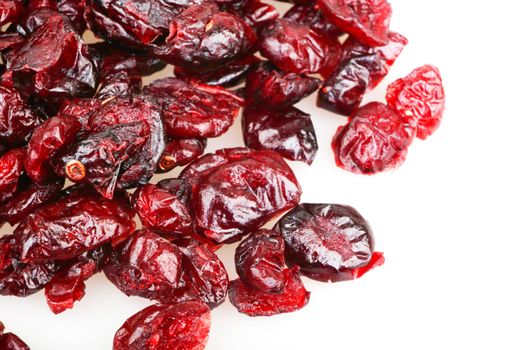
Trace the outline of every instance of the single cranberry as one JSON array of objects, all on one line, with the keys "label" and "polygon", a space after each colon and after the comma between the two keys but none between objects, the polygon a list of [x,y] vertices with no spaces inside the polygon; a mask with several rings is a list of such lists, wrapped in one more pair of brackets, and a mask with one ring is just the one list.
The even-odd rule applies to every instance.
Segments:
[{"label": "single cranberry", "polygon": [[120,71],[102,76],[99,82],[99,89],[96,96],[103,101],[114,97],[127,98],[131,98],[135,95],[140,93],[142,88],[142,78],[139,76],[130,75],[127,71]]},{"label": "single cranberry", "polygon": [[[0,349],[5,350],[30,350],[29,348],[19,337],[12,333],[4,333],[4,326],[1,321],[0,324]],[[1,11],[0,14],[1,16]]]},{"label": "single cranberry", "polygon": [[9,151],[0,157],[0,203],[8,200],[15,195],[18,188],[19,181],[23,171],[23,167],[25,156],[25,150],[20,148],[18,149],[14,149]]},{"label": "single cranberry", "polygon": [[295,5],[285,13],[284,18],[291,20],[296,23],[306,25],[320,34],[330,37],[336,37],[343,34],[340,29],[329,21],[324,15],[314,1],[312,4],[299,5]]},{"label": "single cranberry", "polygon": [[188,164],[203,154],[205,150],[207,142],[206,139],[192,138],[175,138],[168,142],[157,167],[157,172],[167,172],[178,166],[183,166]]}]

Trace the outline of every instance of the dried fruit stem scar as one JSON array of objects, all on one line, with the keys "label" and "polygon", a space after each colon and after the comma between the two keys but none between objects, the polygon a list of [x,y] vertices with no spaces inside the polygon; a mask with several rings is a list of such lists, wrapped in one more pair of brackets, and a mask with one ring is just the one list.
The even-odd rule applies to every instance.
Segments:
[{"label": "dried fruit stem scar", "polygon": [[86,172],[85,167],[80,161],[76,160],[71,160],[66,164],[65,169],[67,177],[72,181],[76,182],[80,181],[85,178]]}]

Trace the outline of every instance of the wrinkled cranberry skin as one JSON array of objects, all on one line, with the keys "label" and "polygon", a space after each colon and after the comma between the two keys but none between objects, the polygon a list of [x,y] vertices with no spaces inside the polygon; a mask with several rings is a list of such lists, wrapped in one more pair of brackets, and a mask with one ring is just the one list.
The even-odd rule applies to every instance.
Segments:
[{"label": "wrinkled cranberry skin", "polygon": [[370,262],[373,251],[373,238],[371,229],[365,219],[352,207],[334,204],[300,204],[281,218],[275,227],[282,235],[286,243],[285,251],[287,263],[291,266],[299,266],[302,273],[311,278],[321,281],[341,281],[353,278],[353,270],[366,265]]},{"label": "wrinkled cranberry skin", "polygon": [[207,139],[189,138],[184,139],[173,139],[168,142],[157,168],[157,172],[167,172],[178,166],[183,166],[188,164],[203,154],[205,150],[207,142]]},{"label": "wrinkled cranberry skin", "polygon": [[342,30],[366,45],[373,46],[381,46],[387,44],[388,40],[388,34],[392,9],[387,0],[319,0],[317,4],[328,20],[337,26]]},{"label": "wrinkled cranberry skin", "polygon": [[0,295],[8,295],[22,297],[28,296],[35,293],[43,288],[51,279],[60,266],[55,261],[48,261],[40,263],[22,263],[20,257],[20,248],[14,235],[7,235],[0,238]]},{"label": "wrinkled cranberry skin", "polygon": [[445,108],[445,95],[439,70],[434,66],[426,65],[416,69],[406,77],[395,81],[388,87],[386,99],[389,106],[398,113],[407,122],[413,124],[417,124],[417,137],[424,140],[435,132],[440,125]]},{"label": "wrinkled cranberry skin", "polygon": [[229,13],[221,12],[216,4],[212,2],[191,6],[175,18],[170,27],[170,33],[164,44],[154,49],[154,53],[166,62],[194,71],[212,71],[245,55],[254,45],[256,41],[255,33],[243,20]]},{"label": "wrinkled cranberry skin", "polygon": [[315,158],[318,148],[317,139],[314,127],[309,115],[293,107],[279,110],[266,110],[255,107],[251,107],[244,110],[242,123],[244,142],[247,147],[258,150],[272,150],[277,152],[282,156],[291,160],[301,161],[311,164]]},{"label": "wrinkled cranberry skin", "polygon": [[392,109],[382,103],[372,102],[358,109],[354,118],[346,125],[339,128],[332,141],[332,145],[337,165],[346,170],[359,174],[373,174],[398,167],[405,160],[408,148],[414,137],[415,131],[412,125],[408,123]]},{"label": "wrinkled cranberry skin", "polygon": [[[4,333],[4,325],[0,321],[0,349],[5,350],[31,350],[19,337],[12,333]],[[0,8],[2,5],[0,1]]]},{"label": "wrinkled cranberry skin", "polygon": [[171,239],[193,233],[193,220],[186,202],[184,202],[184,196],[179,196],[157,186],[151,184],[147,184],[137,189],[133,196],[132,202],[135,210],[139,216],[144,227],[153,231],[157,232],[166,238]]},{"label": "wrinkled cranberry skin", "polygon": [[148,307],[129,318],[115,334],[113,345],[113,350],[143,350],[147,349],[164,350],[204,350],[207,342],[211,321],[211,316],[209,308],[201,302],[191,301],[172,305],[155,304]]},{"label": "wrinkled cranberry skin", "polygon": [[277,294],[271,293],[266,293],[251,288],[244,284],[239,279],[232,281],[229,291],[229,298],[234,307],[240,312],[251,317],[264,316],[269,316],[297,311],[307,305],[309,301],[310,293],[305,288],[299,276],[297,268],[283,270],[284,280],[284,288],[282,292]]},{"label": "wrinkled cranberry skin", "polygon": [[316,5],[295,5],[282,17],[299,24],[307,25],[313,30],[328,37],[336,37],[343,34],[339,28],[326,19],[326,18]]},{"label": "wrinkled cranberry skin", "polygon": [[228,130],[237,115],[243,100],[231,92],[220,87],[214,87],[194,82],[186,82],[173,78],[166,78],[157,80],[145,87],[143,92],[156,100],[163,107],[163,118],[166,124],[166,132],[169,137],[178,138],[203,138],[220,136]]},{"label": "wrinkled cranberry skin", "polygon": [[133,76],[124,70],[119,72],[105,75],[100,79],[99,91],[98,89],[96,97],[102,100],[106,100],[112,97],[131,98],[140,93],[142,86],[142,78],[139,76]]},{"label": "wrinkled cranberry skin", "polygon": [[0,203],[9,200],[16,193],[21,175],[23,170],[23,165],[25,157],[25,153],[24,149],[14,149],[9,151],[0,157]]},{"label": "wrinkled cranberry skin", "polygon": [[124,293],[129,296],[133,295],[168,303],[175,303],[178,299],[174,294],[179,285],[180,277],[182,270],[182,254],[178,247],[154,233],[146,230],[136,231],[127,241],[114,250],[108,263],[104,268],[105,275],[112,283]]},{"label": "wrinkled cranberry skin", "polygon": [[236,270],[242,282],[249,287],[265,293],[281,293],[284,288],[284,278],[283,271],[285,268],[284,246],[284,241],[279,232],[263,229],[253,233],[238,246],[235,252],[235,262]]},{"label": "wrinkled cranberry skin", "polygon": [[271,22],[279,18],[279,13],[275,7],[269,4],[256,0],[246,0],[242,1],[234,2],[227,8],[227,11],[241,18],[251,27],[256,29],[262,27]]},{"label": "wrinkled cranberry skin", "polygon": [[102,197],[92,190],[85,188],[80,188],[56,201],[41,207],[26,217],[15,230],[15,236],[20,243],[22,250],[21,257],[23,262],[44,262],[51,259],[58,260],[67,260],[107,243],[116,245],[127,238],[135,229],[132,210],[121,199],[109,200]]},{"label": "wrinkled cranberry skin", "polygon": [[266,109],[273,108],[278,109],[291,106],[295,104],[318,89],[320,80],[295,73],[286,73],[280,70],[268,62],[261,62],[250,71],[247,76],[245,89],[246,93],[246,104],[250,106],[260,106]]},{"label": "wrinkled cranberry skin", "polygon": [[4,52],[3,51],[16,46],[24,42],[24,37],[17,33],[0,33],[0,52]]},{"label": "wrinkled cranberry skin", "polygon": [[323,36],[315,32],[305,25],[299,24],[287,19],[278,19],[270,24],[262,30],[259,46],[262,55],[267,58],[274,64],[284,71],[301,74],[303,73],[308,74],[319,73],[326,77],[330,76],[337,67],[341,54],[341,47],[339,43],[334,40]]},{"label": "wrinkled cranberry skin", "polygon": [[0,3],[0,25],[3,25],[7,23],[16,21],[19,17],[23,15],[24,9],[23,2],[19,0],[2,0]]},{"label": "wrinkled cranberry skin", "polygon": [[193,210],[198,231],[208,238],[218,243],[235,242],[244,235],[257,229],[277,214],[296,205],[300,199],[301,190],[293,172],[278,153],[271,151],[261,151],[237,149],[223,150],[228,162],[213,169],[209,169],[207,174],[192,189]]},{"label": "wrinkled cranberry skin", "polygon": [[9,146],[14,146],[22,144],[28,140],[34,128],[41,123],[41,119],[38,115],[31,111],[22,99],[19,93],[14,89],[4,87],[0,86],[0,143]]}]

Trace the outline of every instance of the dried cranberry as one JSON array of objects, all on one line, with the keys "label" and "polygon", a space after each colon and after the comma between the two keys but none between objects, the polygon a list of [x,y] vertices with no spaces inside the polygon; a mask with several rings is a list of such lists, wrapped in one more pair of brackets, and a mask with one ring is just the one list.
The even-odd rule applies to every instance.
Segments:
[{"label": "dried cranberry", "polygon": [[63,102],[57,114],[58,115],[73,117],[79,121],[81,125],[83,130],[89,129],[88,126],[89,118],[94,111],[100,108],[105,104],[113,100],[113,98],[108,101],[104,101],[99,99],[89,98],[73,98],[75,99],[70,99]]},{"label": "dried cranberry", "polygon": [[[200,181],[194,185],[192,190],[193,210],[195,215],[196,225],[199,232],[218,243],[232,242],[240,239],[242,235],[252,232],[276,215],[298,203],[301,195],[301,190],[293,172],[279,154],[272,151],[257,151],[245,149],[227,149],[215,153],[226,158],[227,162],[214,168],[205,169],[204,174],[200,174]],[[190,174],[186,172],[183,177]]]},{"label": "dried cranberry", "polygon": [[24,37],[18,33],[0,33],[0,52],[2,52],[6,50],[16,46],[24,42]]},{"label": "dried cranberry", "polygon": [[342,30],[349,34],[364,44],[372,46],[378,46],[385,45],[388,41],[388,33],[392,11],[391,7],[387,0],[319,0],[317,3],[320,8],[328,19]]},{"label": "dried cranberry", "polygon": [[120,329],[116,332],[113,345],[113,350],[142,350],[146,349],[169,350],[204,350],[207,343],[211,320],[210,310],[203,302],[194,301],[171,305],[156,304],[148,307],[129,318]]},{"label": "dried cranberry", "polygon": [[284,244],[284,240],[278,232],[263,229],[253,233],[238,246],[235,252],[235,262],[236,270],[242,282],[249,287],[265,293],[282,293],[285,284],[283,270],[285,269]]},{"label": "dried cranberry", "polygon": [[45,292],[48,305],[53,313],[57,314],[72,308],[75,302],[81,300],[85,294],[85,281],[92,277],[95,273],[99,272],[106,263],[112,248],[108,245],[105,245],[83,254],[69,262],[57,272],[49,283],[45,286]]},{"label": "dried cranberry", "polygon": [[434,133],[439,126],[442,118],[445,107],[445,95],[439,70],[434,66],[426,65],[416,69],[406,77],[395,81],[388,88],[386,98],[389,106],[398,113],[407,122],[413,124],[417,124],[417,137],[421,139],[425,139]]},{"label": "dried cranberry", "polygon": [[140,93],[142,86],[142,78],[139,76],[133,76],[124,71],[114,73],[105,75],[100,79],[99,89],[96,97],[102,100],[106,100],[112,97],[131,98],[132,96]]},{"label": "dried cranberry", "polygon": [[25,157],[25,149],[13,149],[0,157],[0,203],[10,199],[14,195],[17,190],[19,182],[23,169],[23,165]]},{"label": "dried cranberry", "polygon": [[0,0],[0,25],[3,25],[7,23],[16,21],[20,17],[24,14],[24,9],[23,0]]},{"label": "dried cranberry", "polygon": [[83,33],[86,29],[86,24],[84,18],[85,5],[85,1],[71,0],[58,0],[58,11],[62,13],[68,17],[73,25],[74,25],[79,33]]},{"label": "dried cranberry", "polygon": [[[12,333],[4,333],[4,325],[0,321],[0,349],[5,350],[31,350],[19,337]],[[0,0],[0,8],[2,7],[2,3]]]},{"label": "dried cranberry", "polygon": [[246,91],[246,104],[250,106],[258,105],[267,109],[272,108],[290,107],[315,91],[319,86],[319,81],[318,79],[294,73],[286,73],[280,70],[268,62],[261,62],[250,71],[247,76],[245,89]]},{"label": "dried cranberry", "polygon": [[245,55],[253,46],[256,40],[255,33],[243,20],[229,13],[221,12],[216,4],[212,2],[191,6],[175,18],[170,27],[170,32],[164,44],[154,49],[156,55],[167,62],[194,71],[212,71]]},{"label": "dried cranberry", "polygon": [[65,260],[73,258],[83,253],[96,248],[108,242],[115,245],[126,239],[135,229],[133,218],[134,214],[122,199],[107,200],[88,188],[80,188],[56,201],[41,207],[26,217],[15,230],[15,235],[22,248],[21,259],[25,262],[43,262],[51,259],[58,260]]},{"label": "dried cranberry", "polygon": [[312,4],[298,5],[293,6],[283,17],[296,23],[306,25],[317,32],[328,37],[335,37],[343,34],[339,28],[330,22],[323,14],[315,3]]},{"label": "dried cranberry", "polygon": [[169,141],[160,160],[157,168],[158,172],[167,172],[178,166],[186,165],[196,159],[203,154],[207,143],[206,139],[191,138],[187,139],[179,138],[181,139],[173,139]]},{"label": "dried cranberry", "polygon": [[237,1],[232,3],[227,9],[227,11],[239,17],[244,20],[247,24],[253,28],[257,28],[262,27],[271,22],[279,18],[279,13],[275,7],[269,4],[262,2],[258,0],[246,0],[242,1]]},{"label": "dried cranberry", "polygon": [[164,237],[170,239],[191,234],[193,232],[192,219],[187,204],[184,200],[184,194],[181,196],[151,184],[147,184],[136,191],[133,197],[133,206],[139,216],[144,227],[159,233]]},{"label": "dried cranberry", "polygon": [[292,107],[280,110],[266,110],[255,107],[251,107],[244,110],[242,124],[244,141],[247,146],[253,149],[262,150],[272,150],[277,152],[284,157],[292,160],[303,161],[310,165],[313,161],[318,149],[317,139],[313,125],[309,115],[296,108]]},{"label": "dried cranberry", "polygon": [[286,243],[286,257],[288,265],[298,265],[302,273],[311,278],[322,281],[342,281],[354,278],[355,269],[366,266],[371,262],[373,250],[373,238],[371,229],[365,219],[353,208],[349,206],[333,204],[300,204],[280,219],[275,228],[281,233]]},{"label": "dried cranberry", "polygon": [[345,126],[340,127],[333,139],[332,144],[337,165],[342,168],[355,173],[366,174],[371,174],[395,168],[404,162],[408,147],[412,142],[415,132],[413,127],[394,111],[382,103],[372,102],[360,108],[353,119]]},{"label": "dried cranberry", "polygon": [[241,98],[221,87],[214,87],[194,82],[186,82],[173,78],[166,78],[155,81],[144,88],[144,93],[156,99],[163,109],[163,115],[168,136],[175,138],[198,138],[215,137],[225,133],[232,124],[243,102]]},{"label": "dried cranberry", "polygon": [[270,24],[261,32],[260,45],[261,54],[281,69],[287,72],[300,73],[319,73],[326,77],[331,75],[336,68],[341,56],[341,45],[336,41],[318,34],[305,25],[299,24],[287,19],[278,19]]},{"label": "dried cranberry", "polygon": [[293,312],[302,308],[308,304],[310,293],[305,288],[298,274],[298,269],[286,269],[283,271],[284,281],[284,288],[281,293],[277,294],[271,293],[266,293],[253,289],[242,283],[239,279],[232,281],[229,291],[229,298],[234,307],[240,312],[252,317],[259,316],[270,316],[283,313]]},{"label": "dried cranberry", "polygon": [[175,178],[167,178],[158,182],[156,186],[161,189],[167,191],[178,198],[181,202],[188,206],[189,206],[191,193],[189,184],[186,180]]}]

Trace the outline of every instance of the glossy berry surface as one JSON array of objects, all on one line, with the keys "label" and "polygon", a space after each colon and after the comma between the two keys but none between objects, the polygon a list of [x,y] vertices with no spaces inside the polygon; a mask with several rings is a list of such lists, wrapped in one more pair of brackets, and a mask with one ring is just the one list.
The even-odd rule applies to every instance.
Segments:
[{"label": "glossy berry surface", "polygon": [[0,156],[0,203],[10,199],[17,192],[19,181],[23,171],[23,165],[25,157],[25,153],[24,149],[14,149]]},{"label": "glossy berry surface", "polygon": [[[4,333],[4,325],[0,321],[0,349],[5,350],[28,350],[30,349],[19,337],[12,333]],[[1,7],[1,2],[0,5]]]},{"label": "glossy berry surface", "polygon": [[296,23],[309,26],[311,29],[319,33],[328,37],[336,37],[343,34],[340,29],[329,21],[327,19],[316,4],[311,4],[299,5],[300,4],[294,6],[286,12],[283,18],[288,19]]},{"label": "glossy berry surface", "polygon": [[176,167],[187,165],[204,153],[207,143],[206,139],[190,138],[177,138],[169,141],[166,146],[157,167],[158,172],[166,172],[171,170]]}]

